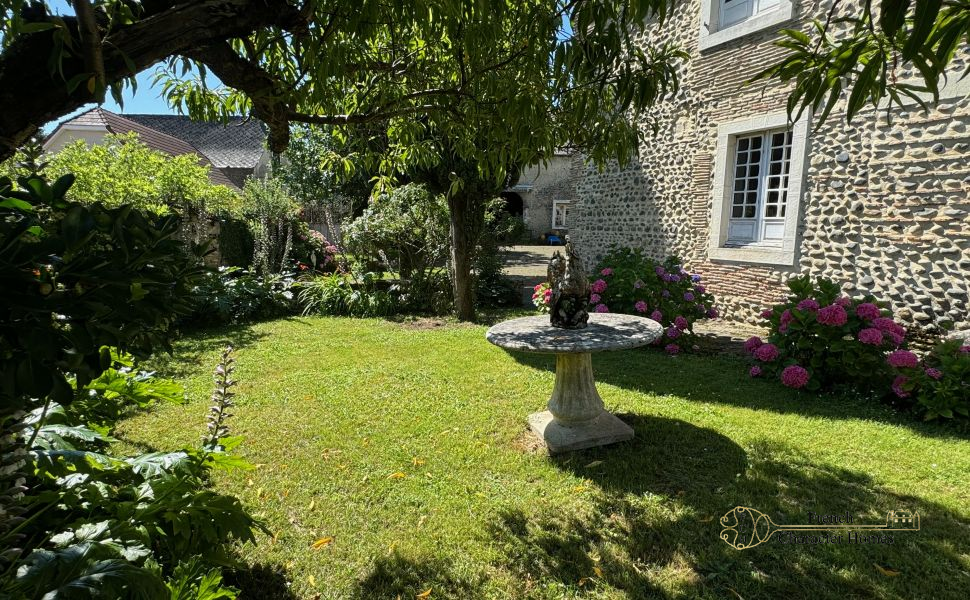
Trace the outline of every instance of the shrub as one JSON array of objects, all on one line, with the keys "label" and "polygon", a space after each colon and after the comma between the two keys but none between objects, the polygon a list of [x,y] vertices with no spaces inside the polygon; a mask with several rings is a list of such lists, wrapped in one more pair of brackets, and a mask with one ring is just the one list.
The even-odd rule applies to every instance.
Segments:
[{"label": "shrub", "polygon": [[386,316],[401,312],[403,305],[398,284],[385,289],[380,289],[381,279],[379,274],[367,273],[355,281],[350,275],[338,273],[303,279],[297,283],[299,304],[303,307],[303,314],[317,314],[343,316],[368,317]]},{"label": "shrub", "polygon": [[970,418],[970,346],[961,346],[959,341],[951,340],[938,345],[920,362],[914,355],[891,353],[886,362],[893,368],[895,374],[891,387],[894,394],[928,420],[940,418]]},{"label": "shrub", "polygon": [[298,309],[292,288],[294,281],[293,275],[276,275],[260,276],[236,267],[221,267],[217,270],[207,272],[192,290],[191,296],[194,306],[193,314],[186,320],[200,324],[213,324],[238,323],[271,318],[294,314]]},{"label": "shrub", "polygon": [[808,276],[791,279],[788,284],[791,294],[786,301],[761,313],[771,332],[767,342],[752,337],[745,344],[745,348],[757,362],[758,370],[753,376],[764,374],[778,376],[785,385],[814,391],[844,385],[874,390],[885,384],[889,373],[887,352],[901,347],[905,341],[906,330],[893,320],[885,304],[870,296],[855,300],[841,294],[840,286],[831,281],[819,278],[814,285]]},{"label": "shrub", "polygon": [[502,198],[496,198],[486,203],[484,223],[476,251],[473,269],[476,277],[475,299],[478,306],[495,307],[503,307],[518,306],[521,301],[520,290],[514,281],[503,274],[504,262],[501,254],[502,248],[522,235],[518,228],[524,225],[521,219],[512,216],[504,210],[505,202]]},{"label": "shrub", "polygon": [[285,185],[279,180],[271,178],[259,178],[251,177],[245,181],[243,192],[243,211],[248,221],[254,240],[254,254],[252,263],[255,270],[262,275],[266,275],[283,272],[289,269],[292,263],[293,241],[300,211],[300,207],[290,195]]},{"label": "shrub", "polygon": [[615,248],[608,253],[595,268],[592,276],[590,304],[590,312],[616,312],[649,317],[664,326],[664,335],[656,342],[663,345],[668,353],[675,354],[689,346],[694,322],[699,319],[715,318],[719,315],[714,307],[714,299],[701,282],[701,276],[687,272],[676,257],[669,257],[661,262],[648,258],[639,249]]}]

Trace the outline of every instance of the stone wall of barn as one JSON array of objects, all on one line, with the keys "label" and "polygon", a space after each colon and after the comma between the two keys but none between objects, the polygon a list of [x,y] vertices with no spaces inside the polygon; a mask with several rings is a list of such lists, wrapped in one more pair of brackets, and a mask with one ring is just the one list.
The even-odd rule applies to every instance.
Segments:
[{"label": "stone wall of barn", "polygon": [[528,168],[520,175],[517,185],[510,189],[523,199],[523,219],[530,236],[537,240],[543,235],[552,231],[552,213],[554,201],[571,201],[575,215],[576,199],[576,182],[580,174],[577,170],[579,166],[571,156],[555,155],[548,164]]},{"label": "stone wall of barn", "polygon": [[[777,30],[760,32],[699,52],[700,0],[680,4],[662,32],[652,30],[642,41],[673,40],[692,54],[681,70],[681,88],[674,97],[655,108],[641,123],[644,139],[636,163],[601,173],[590,167],[579,181],[573,237],[591,265],[613,245],[640,247],[656,258],[671,254],[681,256],[690,268],[703,274],[725,317],[754,323],[760,310],[786,295],[785,281],[798,273],[827,277],[840,282],[851,295],[871,293],[890,302],[902,320],[928,329],[948,319],[961,328],[970,327],[970,216],[970,90],[951,88],[939,105],[927,113],[915,107],[895,110],[888,121],[884,111],[858,114],[849,125],[837,109],[819,129],[813,121],[809,141],[794,266],[782,266],[711,260],[708,255],[714,187],[718,125],[784,110],[789,89],[776,83],[744,85],[745,80],[778,58],[782,51],[772,45]],[[808,2],[795,2],[794,16],[805,30],[806,19],[827,8]],[[652,133],[649,120],[660,127]]]}]

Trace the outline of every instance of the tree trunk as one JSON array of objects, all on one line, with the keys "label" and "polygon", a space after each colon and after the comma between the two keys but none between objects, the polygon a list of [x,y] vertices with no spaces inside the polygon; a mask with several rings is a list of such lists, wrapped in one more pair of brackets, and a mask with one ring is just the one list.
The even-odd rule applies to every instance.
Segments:
[{"label": "tree trunk", "polygon": [[459,193],[448,197],[450,224],[450,257],[449,266],[457,317],[461,321],[475,321],[474,295],[474,277],[472,271],[476,247],[484,219],[483,203]]}]

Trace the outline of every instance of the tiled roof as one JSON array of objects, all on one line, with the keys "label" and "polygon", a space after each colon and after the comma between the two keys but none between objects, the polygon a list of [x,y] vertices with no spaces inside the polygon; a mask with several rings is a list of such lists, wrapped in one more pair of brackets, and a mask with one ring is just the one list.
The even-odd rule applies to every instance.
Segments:
[{"label": "tiled roof", "polygon": [[232,118],[228,123],[191,121],[188,117],[176,115],[126,114],[125,118],[155,130],[189,142],[210,160],[218,168],[255,168],[265,148],[266,132],[263,124],[255,119]]},{"label": "tiled roof", "polygon": [[200,164],[210,166],[209,178],[212,183],[238,189],[236,185],[203,153],[192,144],[188,142],[128,118],[128,115],[122,116],[100,108],[95,108],[78,116],[63,124],[103,127],[110,133],[119,134],[134,132],[138,134],[139,140],[151,148],[175,156],[190,154],[198,155]]}]

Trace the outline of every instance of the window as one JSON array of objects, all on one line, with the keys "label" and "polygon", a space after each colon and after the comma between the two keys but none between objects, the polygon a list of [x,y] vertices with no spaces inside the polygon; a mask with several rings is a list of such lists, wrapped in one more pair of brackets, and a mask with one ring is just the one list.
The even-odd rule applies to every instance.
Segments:
[{"label": "window", "polygon": [[805,115],[790,127],[785,112],[724,124],[719,127],[714,177],[714,201],[712,205],[709,257],[713,259],[785,265],[794,265],[799,208],[808,142],[809,115]]},{"label": "window", "polygon": [[791,160],[792,130],[780,130],[736,138],[733,169],[734,173],[731,212],[728,237],[728,244],[758,243],[780,244],[783,238]]},{"label": "window", "polygon": [[552,221],[552,229],[568,229],[569,215],[571,204],[569,201],[555,200],[553,204]]},{"label": "window", "polygon": [[719,28],[724,29],[740,22],[769,11],[778,8],[781,0],[719,0],[720,11],[719,16]]},{"label": "window", "polygon": [[699,39],[699,49],[703,51],[727,42],[762,30],[779,26],[792,18],[794,10],[792,0],[701,0],[701,13]]}]

